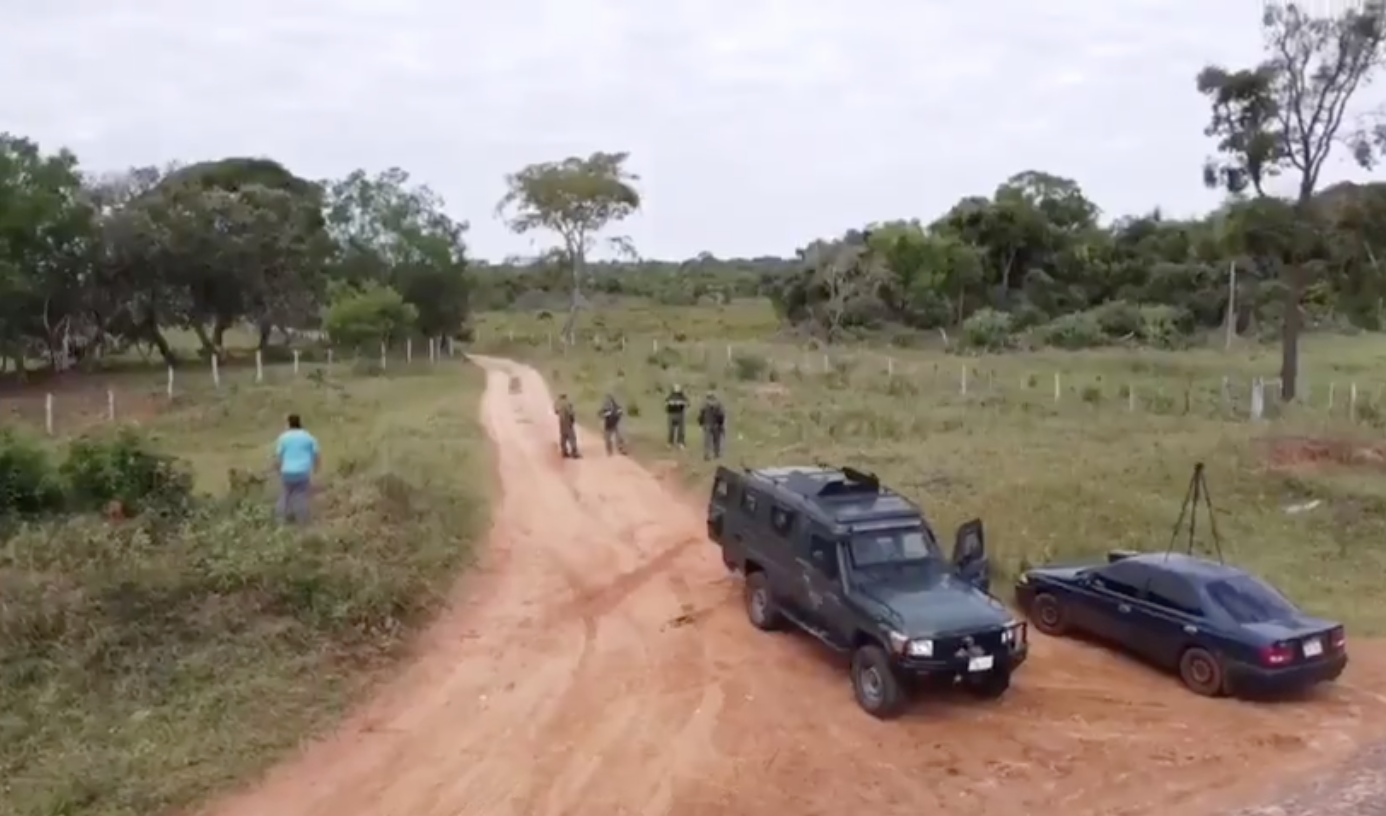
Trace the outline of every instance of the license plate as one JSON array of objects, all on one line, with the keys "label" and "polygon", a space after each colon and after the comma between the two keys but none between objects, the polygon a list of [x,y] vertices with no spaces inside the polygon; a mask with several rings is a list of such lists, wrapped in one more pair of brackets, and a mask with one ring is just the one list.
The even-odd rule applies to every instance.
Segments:
[{"label": "license plate", "polygon": [[1313,638],[1305,641],[1303,647],[1303,652],[1306,657],[1316,657],[1322,655],[1323,651],[1323,645],[1321,640],[1317,638]]},{"label": "license plate", "polygon": [[990,655],[983,655],[970,658],[968,665],[968,672],[980,672],[992,670],[994,666],[994,656]]}]

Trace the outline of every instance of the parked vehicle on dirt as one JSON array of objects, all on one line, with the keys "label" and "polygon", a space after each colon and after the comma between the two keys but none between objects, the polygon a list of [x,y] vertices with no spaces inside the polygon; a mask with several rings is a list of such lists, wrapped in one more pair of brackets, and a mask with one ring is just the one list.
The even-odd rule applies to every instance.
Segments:
[{"label": "parked vehicle on dirt", "polygon": [[1293,691],[1340,677],[1348,661],[1344,626],[1306,614],[1266,582],[1236,567],[1180,552],[1136,553],[1114,550],[1103,564],[1048,566],[1026,570],[1017,579],[1015,595],[1018,606],[1041,632],[1055,636],[1081,632],[1123,649],[1162,668],[1175,671],[1190,690],[1202,696],[1247,695]]},{"label": "parked vehicle on dirt", "polygon": [[1025,622],[1015,620],[1002,603],[989,595],[989,570],[981,520],[968,521],[958,529],[951,561],[945,557],[931,527],[918,506],[882,485],[875,475],[851,468],[809,466],[717,471],[709,501],[707,520],[708,537],[721,548],[724,564],[745,577],[745,605],[752,625],[767,632],[793,623],[839,653],[851,654],[851,677],[857,703],[871,715],[885,719],[901,713],[917,680],[933,678],[962,683],[980,697],[997,698],[1009,688],[1012,672],[1025,661],[1028,649]]}]

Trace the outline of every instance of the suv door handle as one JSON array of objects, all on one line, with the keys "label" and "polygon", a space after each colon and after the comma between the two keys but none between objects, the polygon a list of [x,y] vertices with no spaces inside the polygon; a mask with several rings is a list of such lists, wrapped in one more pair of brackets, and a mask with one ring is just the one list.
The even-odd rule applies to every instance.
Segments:
[{"label": "suv door handle", "polygon": [[1131,607],[1126,604],[1122,604],[1118,606],[1118,611],[1123,614],[1131,612]]}]

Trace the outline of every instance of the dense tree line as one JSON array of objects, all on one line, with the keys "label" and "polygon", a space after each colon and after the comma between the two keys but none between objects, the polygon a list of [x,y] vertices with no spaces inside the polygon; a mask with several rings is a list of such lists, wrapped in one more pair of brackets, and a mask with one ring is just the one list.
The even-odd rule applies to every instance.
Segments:
[{"label": "dense tree line", "polygon": [[39,358],[58,368],[80,358],[141,346],[156,351],[172,366],[178,359],[167,333],[181,328],[197,336],[204,355],[224,354],[226,332],[241,325],[255,328],[263,348],[277,331],[325,330],[346,342],[383,341],[408,333],[436,336],[455,334],[464,328],[468,307],[464,235],[467,226],[447,217],[437,196],[396,168],[372,177],[362,170],[334,182],[309,182],[268,158],[229,158],[170,168],[141,167],[108,174],[85,174],[71,151],[48,151],[22,136],[0,134],[0,358],[12,369]]}]

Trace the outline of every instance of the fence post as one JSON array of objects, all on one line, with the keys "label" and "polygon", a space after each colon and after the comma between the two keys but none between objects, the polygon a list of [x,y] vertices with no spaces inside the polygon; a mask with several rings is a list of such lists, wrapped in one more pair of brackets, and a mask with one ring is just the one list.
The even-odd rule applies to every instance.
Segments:
[{"label": "fence post", "polygon": [[726,359],[729,363],[732,361],[733,357],[732,345],[727,343],[726,350]]},{"label": "fence post", "polygon": [[221,381],[220,378],[218,354],[217,356],[215,353],[211,355],[211,369],[214,386],[219,389]]},{"label": "fence post", "polygon": [[54,398],[52,392],[46,394],[45,401],[45,425],[46,433],[50,436],[54,434]]},{"label": "fence post", "polygon": [[107,394],[107,411],[108,421],[112,423],[116,422],[116,402],[115,391],[112,389],[108,389]]},{"label": "fence post", "polygon": [[1128,412],[1133,413],[1136,408],[1136,394],[1134,385],[1128,385]]},{"label": "fence post", "polygon": [[961,366],[960,375],[960,395],[964,396],[967,394],[968,384],[968,369],[965,363]]},{"label": "fence post", "polygon": [[388,360],[387,353],[387,344],[382,340],[380,347],[380,362],[382,371],[386,369]]},{"label": "fence post", "polygon": [[1252,383],[1250,411],[1250,418],[1255,421],[1261,420],[1264,414],[1264,390],[1263,381],[1259,378],[1255,378]]},{"label": "fence post", "polygon": [[1327,408],[1330,415],[1334,407],[1335,399],[1336,383],[1331,381],[1329,385],[1327,407]]},{"label": "fence post", "polygon": [[326,362],[329,372],[333,365],[334,352],[330,347],[327,351],[327,357]]},{"label": "fence post", "polygon": [[167,382],[166,387],[167,397],[170,401],[174,398],[175,380],[175,372],[173,366],[168,366],[167,373]]},{"label": "fence post", "polygon": [[887,375],[888,379],[893,379],[894,373],[894,369],[893,358],[887,356]]},{"label": "fence post", "polygon": [[651,343],[652,354],[657,354],[659,350],[659,343],[657,338],[652,338]]},{"label": "fence post", "polygon": [[1352,422],[1356,420],[1356,412],[1358,396],[1358,391],[1356,382],[1355,381],[1350,384],[1349,401],[1349,418]]},{"label": "fence post", "polygon": [[406,338],[406,363],[407,365],[412,363],[412,338]]},{"label": "fence post", "polygon": [[1054,401],[1057,405],[1061,400],[1061,377],[1060,373],[1056,372],[1053,377],[1054,389]]},{"label": "fence post", "polygon": [[262,351],[257,349],[255,353],[255,371],[256,383],[262,383],[264,374],[263,369],[263,358]]},{"label": "fence post", "polygon": [[299,374],[300,366],[300,356],[301,352],[296,349],[292,351],[293,359],[293,373],[295,377]]}]

